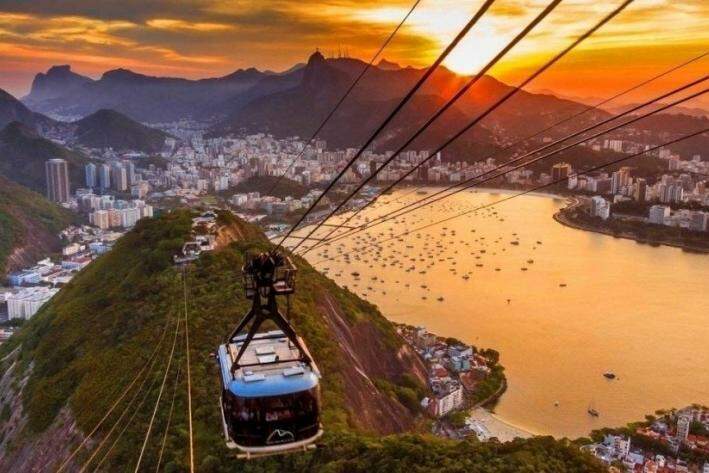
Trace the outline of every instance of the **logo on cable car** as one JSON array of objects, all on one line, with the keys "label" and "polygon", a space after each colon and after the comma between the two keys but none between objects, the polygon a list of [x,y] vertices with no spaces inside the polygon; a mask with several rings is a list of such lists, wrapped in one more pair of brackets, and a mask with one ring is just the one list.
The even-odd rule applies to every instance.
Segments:
[{"label": "logo on cable car", "polygon": [[292,442],[295,440],[294,434],[290,431],[279,429],[275,429],[269,436],[266,441],[267,444],[276,444]]}]

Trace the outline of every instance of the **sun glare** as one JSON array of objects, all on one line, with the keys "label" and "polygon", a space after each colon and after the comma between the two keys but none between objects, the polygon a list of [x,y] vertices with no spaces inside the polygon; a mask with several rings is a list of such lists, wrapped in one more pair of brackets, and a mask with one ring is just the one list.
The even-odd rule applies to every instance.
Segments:
[{"label": "sun glare", "polygon": [[505,46],[504,38],[496,34],[493,28],[489,27],[483,27],[473,31],[461,41],[444,62],[443,64],[454,72],[467,75],[476,73]]}]

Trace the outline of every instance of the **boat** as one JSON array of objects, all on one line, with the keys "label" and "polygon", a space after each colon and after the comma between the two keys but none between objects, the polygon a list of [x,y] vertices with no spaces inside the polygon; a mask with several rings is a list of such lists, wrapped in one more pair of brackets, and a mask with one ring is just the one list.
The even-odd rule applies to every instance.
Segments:
[{"label": "boat", "polygon": [[444,299],[441,295],[441,297],[439,297],[436,299],[440,302],[444,301]]},{"label": "boat", "polygon": [[559,403],[560,405],[559,401],[555,401],[554,404],[555,407],[559,407]]},{"label": "boat", "polygon": [[616,378],[616,376],[614,373],[610,372],[606,372],[602,375],[606,378],[610,380],[612,380]]},{"label": "boat", "polygon": [[589,415],[590,415],[593,417],[599,417],[599,413],[596,409],[589,407],[587,411]]},{"label": "boat", "polygon": [[563,288],[567,286],[567,284],[565,283],[561,283],[560,282],[559,287],[562,287]]}]

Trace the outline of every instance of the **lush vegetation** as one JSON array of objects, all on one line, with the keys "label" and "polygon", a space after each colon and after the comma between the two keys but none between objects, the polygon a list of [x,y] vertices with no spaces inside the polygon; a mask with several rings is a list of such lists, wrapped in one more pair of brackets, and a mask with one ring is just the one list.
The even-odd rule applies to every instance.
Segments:
[{"label": "lush vegetation", "polygon": [[[646,217],[648,216],[649,208],[657,202],[640,202],[632,200],[627,200],[625,201],[621,201],[611,204],[612,213],[616,213]],[[701,204],[701,203],[693,201],[688,203],[683,202],[679,203],[674,203],[662,204],[668,206],[675,210],[681,209],[700,210],[707,210]]]},{"label": "lush vegetation", "polygon": [[[76,218],[72,213],[48,201],[42,196],[8,180],[0,175],[0,276],[4,274],[7,258],[18,245],[31,233],[33,237],[49,240],[47,246],[57,246],[59,241],[58,233]],[[36,252],[32,251],[37,257],[41,256]]]},{"label": "lush vegetation", "polygon": [[605,221],[599,217],[592,217],[587,213],[578,209],[568,209],[563,211],[563,216],[570,222],[579,226],[618,237],[624,236],[653,245],[667,244],[680,246],[700,251],[709,251],[709,241],[706,232],[699,232],[682,228],[614,218],[610,218]]},{"label": "lush vegetation", "polygon": [[283,198],[290,196],[296,198],[300,198],[308,193],[308,189],[297,182],[284,177],[278,182],[278,186],[274,188],[275,183],[279,180],[279,176],[253,176],[239,183],[229,194],[239,193],[258,192],[262,195],[272,195],[276,197]]},{"label": "lush vegetation", "polygon": [[[323,421],[327,431],[321,447],[314,452],[245,462],[238,461],[224,446],[217,400],[220,390],[217,367],[210,355],[248,309],[248,303],[243,297],[240,269],[246,254],[270,248],[268,242],[254,235],[255,228],[233,220],[246,239],[222,250],[204,255],[183,275],[170,261],[191,228],[190,213],[181,210],[153,220],[143,220],[108,253],[84,270],[22,329],[19,335],[0,348],[0,357],[20,345],[20,373],[30,374],[23,398],[31,429],[13,438],[16,443],[49,427],[67,402],[82,432],[90,432],[123,389],[145,366],[149,367],[99,432],[100,440],[118,418],[126,428],[101,467],[113,472],[135,464],[165,372],[167,381],[143,464],[144,471],[155,468],[164,433],[169,421],[162,464],[167,472],[185,471],[188,461],[188,427],[185,370],[185,346],[183,290],[188,294],[191,384],[196,466],[199,472],[281,472],[286,471],[359,472],[382,471],[563,472],[602,471],[595,461],[571,446],[545,438],[506,444],[446,441],[419,434],[376,438],[355,428],[356,413],[346,403],[341,348],[320,314],[319,299],[325,293],[335,298],[349,324],[372,321],[377,333],[372,343],[393,350],[402,344],[391,325],[370,304],[341,289],[299,259],[298,293],[290,302],[290,321],[306,340],[323,374]],[[381,389],[414,411],[423,388],[414,378],[405,375],[398,379],[376,380]],[[95,468],[109,449],[103,445],[90,465]],[[173,361],[167,371],[168,355],[176,340]],[[79,464],[89,459],[89,451],[76,457]],[[232,222],[232,217],[220,215],[220,222]],[[154,364],[148,363],[155,352]]]},{"label": "lush vegetation", "polygon": [[386,393],[391,397],[397,400],[414,414],[421,412],[421,401],[427,394],[427,388],[419,382],[416,378],[411,375],[405,375],[396,383],[392,382],[386,379],[380,378],[374,380],[376,387],[381,391]]},{"label": "lush vegetation", "polygon": [[81,153],[69,150],[53,142],[39,136],[35,131],[24,125],[13,121],[0,132],[0,173],[10,179],[35,191],[43,194],[46,190],[45,179],[45,162],[50,159],[57,158],[65,159],[68,164],[70,181],[73,189],[84,185],[84,165],[88,163],[89,159]]},{"label": "lush vegetation", "polygon": [[74,123],[76,127],[75,137],[78,142],[88,147],[95,148],[112,148],[116,150],[128,150],[147,152],[160,152],[168,135],[161,131],[141,124],[122,114],[110,109],[102,109]]}]

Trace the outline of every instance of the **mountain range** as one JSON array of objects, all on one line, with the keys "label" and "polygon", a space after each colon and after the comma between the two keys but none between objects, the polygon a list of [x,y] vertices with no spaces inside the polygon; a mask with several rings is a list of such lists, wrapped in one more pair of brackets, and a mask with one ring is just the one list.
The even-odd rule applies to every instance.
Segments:
[{"label": "mountain range", "polygon": [[[96,80],[73,72],[69,66],[56,66],[36,76],[30,93],[17,104],[6,93],[0,103],[0,125],[14,118],[38,130],[67,125],[41,114],[73,120],[68,142],[93,147],[109,146],[120,150],[135,149],[148,153],[158,151],[165,136],[142,125],[190,119],[209,124],[208,138],[249,133],[268,132],[279,138],[293,136],[308,139],[366,66],[363,61],[352,58],[326,58],[317,51],[306,62],[281,73],[242,68],[224,77],[197,80],[147,76],[124,69],[109,70]],[[611,115],[606,110],[590,110],[588,105],[548,93],[535,93],[519,90],[488,75],[477,78],[473,87],[407,148],[414,149],[434,149],[507,94],[517,92],[493,113],[453,143],[443,154],[444,159],[474,161],[511,142],[533,134],[581,112],[587,112],[545,133],[555,139]],[[383,60],[371,67],[317,137],[327,140],[329,148],[359,147],[426,71],[422,68],[405,67]],[[429,78],[417,93],[378,137],[372,147],[379,151],[396,149],[472,78],[456,74],[441,66]]]},{"label": "mountain range", "polygon": [[35,111],[73,119],[83,117],[101,109],[115,110],[142,122],[164,122],[192,118],[207,119],[220,112],[226,106],[237,106],[240,100],[246,100],[261,93],[267,93],[296,84],[300,74],[298,69],[284,75],[260,72],[253,68],[239,70],[223,77],[199,80],[189,80],[180,78],[156,77],[139,74],[126,69],[117,69],[106,72],[97,80],[77,74],[68,66],[52,67],[44,74],[38,74],[34,79],[30,93],[21,100]]},{"label": "mountain range", "polygon": [[[112,109],[142,123],[168,122],[189,118],[213,123],[209,136],[221,136],[242,132],[269,132],[278,137],[291,136],[309,137],[367,64],[355,58],[327,58],[317,52],[311,55],[307,63],[280,74],[249,69],[241,69],[223,77],[198,80],[146,76],[123,69],[108,71],[96,80],[75,73],[67,66],[55,67],[35,78],[30,93],[22,101],[34,110],[56,117],[83,117],[102,109]],[[383,60],[370,69],[321,134],[333,147],[354,147],[360,145],[427,69],[405,67]],[[521,92],[458,143],[458,151],[469,150],[471,146],[492,145],[500,141],[500,136],[513,137],[525,134],[532,125],[550,124],[558,118],[584,109],[586,105],[544,94]],[[470,78],[440,67],[430,78],[378,140],[376,145],[384,149],[392,149],[423,123]],[[470,91],[413,145],[420,149],[433,147],[512,88],[490,76],[482,76]],[[598,110],[585,116],[585,121],[607,114]]]},{"label": "mountain range", "polygon": [[117,151],[137,151],[147,153],[156,153],[162,149],[166,139],[169,135],[161,131],[144,125],[114,110],[106,109],[100,109],[74,122],[59,121],[37,112],[31,110],[21,102],[6,92],[0,89],[0,129],[13,122],[19,123],[45,137],[60,138],[68,145],[79,145],[89,148],[111,148]]}]

